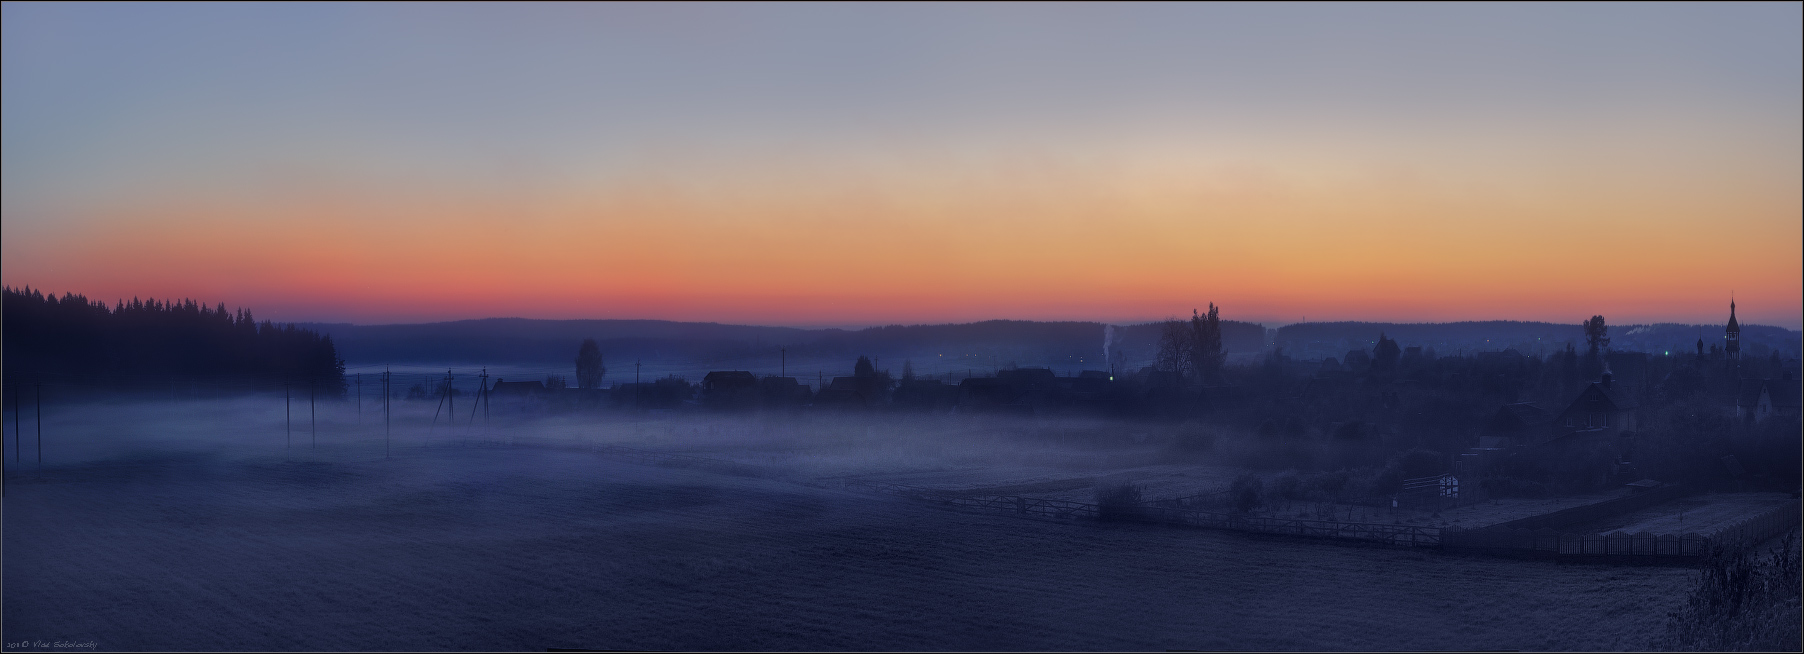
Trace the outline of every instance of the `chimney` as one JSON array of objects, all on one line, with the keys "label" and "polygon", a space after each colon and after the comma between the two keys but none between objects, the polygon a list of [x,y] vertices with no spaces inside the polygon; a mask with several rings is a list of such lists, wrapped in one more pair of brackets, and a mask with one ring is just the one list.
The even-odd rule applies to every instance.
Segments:
[{"label": "chimney", "polygon": [[1612,373],[1606,371],[1602,374],[1600,383],[1603,388],[1608,389],[1612,387],[1613,379]]}]

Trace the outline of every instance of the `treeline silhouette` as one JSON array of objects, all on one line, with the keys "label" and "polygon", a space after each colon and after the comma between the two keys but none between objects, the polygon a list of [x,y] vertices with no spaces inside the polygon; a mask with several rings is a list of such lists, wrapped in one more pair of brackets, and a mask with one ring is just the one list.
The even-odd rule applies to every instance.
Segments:
[{"label": "treeline silhouette", "polygon": [[[894,325],[853,330],[791,328],[643,320],[546,320],[511,318],[496,318],[424,324],[356,325],[333,323],[302,323],[298,326],[331,335],[342,356],[354,362],[465,363],[568,363],[570,343],[593,337],[611,359],[718,361],[763,357],[775,364],[777,348],[786,348],[792,362],[812,357],[835,358],[868,355],[898,361],[913,356],[918,363],[938,354],[981,353],[986,363],[993,354],[999,362],[1078,364],[1077,357],[1087,358],[1083,365],[1099,369],[1108,367],[1102,359],[1105,326],[1098,322],[1049,322],[994,320],[962,324]],[[1150,360],[1159,345],[1161,322],[1116,326],[1111,352],[1127,351],[1131,360]],[[1264,328],[1259,324],[1222,320],[1223,348],[1230,352],[1260,352],[1264,347]]]},{"label": "treeline silhouette", "polygon": [[114,307],[68,292],[60,299],[33,289],[4,287],[4,374],[7,385],[46,381],[121,388],[151,386],[177,379],[235,380],[235,385],[265,388],[287,381],[313,384],[317,391],[336,396],[344,391],[344,367],[330,337],[292,325],[255,320],[249,310],[228,311],[222,303],[213,308],[193,301],[121,300]]},{"label": "treeline silhouette", "polygon": [[[1325,356],[1341,357],[1345,351],[1354,347],[1370,348],[1377,333],[1385,333],[1406,344],[1435,348],[1447,355],[1459,351],[1499,351],[1514,347],[1520,351],[1545,356],[1573,342],[1582,345],[1587,342],[1582,324],[1498,320],[1439,323],[1317,322],[1291,324],[1277,329],[1272,343],[1295,355],[1318,359]],[[1615,350],[1666,353],[1691,352],[1695,341],[1715,342],[1722,340],[1723,323],[1701,325],[1660,323],[1611,326]],[[1756,346],[1795,357],[1800,353],[1800,332],[1780,327],[1742,323],[1742,346]]]}]

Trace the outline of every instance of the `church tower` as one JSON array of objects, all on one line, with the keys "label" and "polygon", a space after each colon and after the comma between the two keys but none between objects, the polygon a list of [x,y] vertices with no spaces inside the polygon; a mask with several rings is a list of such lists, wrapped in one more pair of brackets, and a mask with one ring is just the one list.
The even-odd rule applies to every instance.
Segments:
[{"label": "church tower", "polygon": [[1735,315],[1735,302],[1731,300],[1731,314],[1725,330],[1726,346],[1725,344],[1726,355],[1732,360],[1738,360],[1740,351],[1740,328]]}]

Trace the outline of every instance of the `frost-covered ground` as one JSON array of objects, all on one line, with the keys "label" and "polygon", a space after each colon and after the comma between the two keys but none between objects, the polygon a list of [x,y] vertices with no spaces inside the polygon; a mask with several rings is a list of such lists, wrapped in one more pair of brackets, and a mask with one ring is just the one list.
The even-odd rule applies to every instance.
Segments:
[{"label": "frost-covered ground", "polygon": [[[1373,548],[1146,525],[1072,524],[971,513],[811,485],[823,477],[914,466],[919,474],[994,466],[1031,482],[1037,469],[1096,475],[1084,461],[1134,458],[1132,435],[1115,451],[1065,436],[1044,447],[997,448],[1021,437],[994,423],[892,424],[867,431],[849,422],[787,427],[777,422],[676,419],[601,425],[572,421],[434,436],[411,432],[383,459],[380,437],[334,422],[318,450],[282,448],[279,421],[271,443],[266,408],[98,407],[46,421],[46,466],[9,467],[4,516],[4,641],[93,642],[102,650],[681,649],[1028,649],[1631,649],[1643,647],[1691,586],[1685,570],[1565,565]],[[768,461],[760,477],[628,463],[586,449],[595,440]],[[252,427],[209,427],[226,418]]]},{"label": "frost-covered ground", "polygon": [[1750,492],[1746,493],[1707,493],[1683,498],[1638,511],[1608,518],[1586,526],[1587,531],[1594,533],[1621,531],[1628,533],[1680,534],[1693,532],[1708,535],[1780,506],[1792,499],[1789,494],[1768,492]]}]

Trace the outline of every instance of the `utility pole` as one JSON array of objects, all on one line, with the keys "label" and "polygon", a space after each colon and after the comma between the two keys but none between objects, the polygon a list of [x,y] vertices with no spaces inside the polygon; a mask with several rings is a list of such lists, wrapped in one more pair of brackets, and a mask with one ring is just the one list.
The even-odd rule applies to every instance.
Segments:
[{"label": "utility pole", "polygon": [[433,421],[432,426],[436,426],[436,420],[440,413],[446,406],[446,402],[450,399],[450,394],[452,378],[451,370],[448,369],[445,383],[444,385],[445,391],[441,397],[441,401],[435,411],[435,415]]},{"label": "utility pole", "polygon": [[310,447],[316,450],[317,446],[317,427],[315,407],[315,385],[314,380],[310,379],[309,385],[310,430],[312,443]]},{"label": "utility pole", "polygon": [[389,418],[390,414],[389,406],[390,396],[390,373],[386,366],[382,377],[383,387],[383,412],[385,432],[385,458],[389,458],[389,452],[390,448],[389,444],[390,434]]},{"label": "utility pole", "polygon": [[287,442],[286,447],[292,447],[292,428],[291,401],[290,382],[284,381],[285,401],[285,431]]},{"label": "utility pole", "polygon": [[485,367],[479,376],[479,383],[477,395],[473,400],[472,409],[472,414],[469,422],[473,430],[474,418],[479,408],[483,406],[483,401],[486,395],[486,380],[488,376]]},{"label": "utility pole", "polygon": [[490,418],[490,403],[489,399],[490,395],[486,381],[488,377],[486,371],[486,367],[483,370],[483,384],[484,386],[481,397],[483,405],[483,413],[485,420],[485,428],[489,424]]}]

